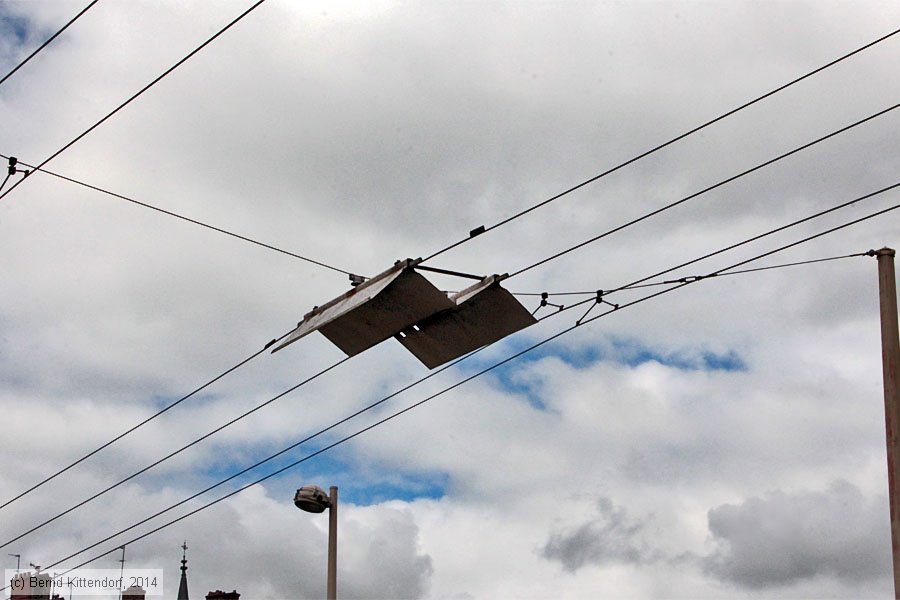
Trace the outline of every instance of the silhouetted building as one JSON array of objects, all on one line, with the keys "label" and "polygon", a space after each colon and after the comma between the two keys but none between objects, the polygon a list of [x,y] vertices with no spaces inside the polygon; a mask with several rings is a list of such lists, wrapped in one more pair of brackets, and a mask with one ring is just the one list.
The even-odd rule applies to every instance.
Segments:
[{"label": "silhouetted building", "polygon": [[206,600],[239,600],[240,594],[234,590],[231,592],[226,592],[219,590],[214,591],[210,591],[206,596]]},{"label": "silhouetted building", "polygon": [[137,586],[131,586],[122,592],[122,600],[145,600],[146,592],[143,587]]},{"label": "silhouetted building", "polygon": [[51,577],[49,574],[36,571],[35,573],[24,572],[16,574],[10,581],[10,587],[11,591],[10,600],[50,600],[52,584]]},{"label": "silhouetted building", "polygon": [[177,596],[177,600],[189,600],[188,588],[186,572],[187,568],[186,552],[187,548],[186,541],[182,544],[183,553],[183,557],[181,561],[182,565],[180,568],[181,570],[181,577]]}]

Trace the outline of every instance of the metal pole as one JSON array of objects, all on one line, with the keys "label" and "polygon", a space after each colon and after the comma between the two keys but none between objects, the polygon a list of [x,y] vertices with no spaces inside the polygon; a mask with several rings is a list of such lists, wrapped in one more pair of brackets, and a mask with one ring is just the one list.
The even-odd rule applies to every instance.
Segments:
[{"label": "metal pole", "polygon": [[900,600],[900,386],[898,386],[898,370],[900,366],[900,334],[898,334],[898,313],[894,264],[895,250],[888,248],[883,248],[875,252],[878,261],[880,313],[881,323],[883,375],[888,475],[892,544],[893,568],[895,599]]},{"label": "metal pole", "polygon": [[125,553],[125,547],[124,545],[121,547],[122,553],[121,559],[118,561],[121,563],[120,572],[119,600],[123,599],[122,598],[124,587],[124,575]]},{"label": "metal pole", "polygon": [[337,552],[337,520],[338,498],[338,486],[330,486],[330,493],[329,524],[328,550],[327,583],[327,600],[336,600],[336,574]]}]

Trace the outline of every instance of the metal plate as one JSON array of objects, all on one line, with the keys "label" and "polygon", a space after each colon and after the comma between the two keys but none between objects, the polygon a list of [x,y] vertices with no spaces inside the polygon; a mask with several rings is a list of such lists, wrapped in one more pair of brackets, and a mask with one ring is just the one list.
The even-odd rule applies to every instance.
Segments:
[{"label": "metal plate", "polygon": [[454,309],[436,314],[412,327],[404,330],[394,337],[424,364],[432,369],[481,347],[499,340],[537,322],[524,306],[515,299],[510,292],[500,286],[498,276],[494,275],[450,298],[457,304]]},{"label": "metal plate", "polygon": [[278,350],[317,330],[348,355],[353,356],[393,336],[402,330],[436,313],[455,307],[454,302],[427,280],[411,268],[420,261],[407,259],[335,299],[305,315],[303,320],[294,331],[273,352]]}]

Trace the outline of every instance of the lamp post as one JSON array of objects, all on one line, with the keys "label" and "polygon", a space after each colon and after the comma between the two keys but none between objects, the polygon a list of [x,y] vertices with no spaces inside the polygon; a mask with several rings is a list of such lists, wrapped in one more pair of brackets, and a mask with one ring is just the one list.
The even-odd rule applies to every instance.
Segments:
[{"label": "lamp post", "polygon": [[308,485],[298,489],[294,498],[294,505],[307,512],[316,513],[324,512],[326,508],[329,509],[328,560],[327,567],[327,587],[326,596],[327,600],[336,600],[336,571],[337,549],[337,521],[338,489],[335,485],[330,487],[330,494],[326,495],[323,489],[314,485]]}]

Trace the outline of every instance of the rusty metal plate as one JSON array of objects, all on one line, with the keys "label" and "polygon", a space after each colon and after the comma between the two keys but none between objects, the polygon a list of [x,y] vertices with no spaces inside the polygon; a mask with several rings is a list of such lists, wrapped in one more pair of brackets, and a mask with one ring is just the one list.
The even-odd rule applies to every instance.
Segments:
[{"label": "rusty metal plate", "polygon": [[393,267],[366,281],[350,291],[305,315],[303,320],[298,326],[273,352],[278,350],[317,330],[348,355],[353,356],[393,336],[404,329],[440,311],[446,310],[455,306],[453,301],[412,268],[420,259],[414,260],[408,259],[397,263]]},{"label": "rusty metal plate", "polygon": [[493,275],[451,297],[456,306],[451,310],[438,313],[413,326],[402,331],[394,337],[424,364],[431,369],[512,334],[537,322],[525,307],[508,291],[500,286],[499,276]]}]

